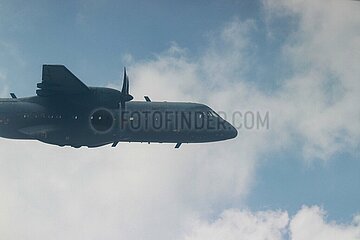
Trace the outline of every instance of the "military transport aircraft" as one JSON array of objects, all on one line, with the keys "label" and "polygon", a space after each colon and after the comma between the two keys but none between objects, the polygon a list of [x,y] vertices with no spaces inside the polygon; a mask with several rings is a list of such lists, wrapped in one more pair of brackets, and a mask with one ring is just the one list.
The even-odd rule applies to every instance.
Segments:
[{"label": "military transport aircraft", "polygon": [[110,144],[114,147],[120,142],[141,142],[176,143],[175,148],[179,148],[182,143],[198,143],[220,141],[237,137],[237,130],[206,105],[195,103],[171,102],[152,102],[148,96],[144,97],[146,101],[132,101],[133,97],[129,93],[129,79],[125,68],[122,91],[108,88],[88,87],[82,82],[63,65],[43,65],[42,72],[42,82],[37,84],[36,96],[25,98],[17,98],[15,94],[11,93],[11,98],[0,99],[0,137],[15,139],[27,139],[38,140],[45,143],[61,146],[69,146],[77,148],[84,146],[91,147],[97,147]]}]

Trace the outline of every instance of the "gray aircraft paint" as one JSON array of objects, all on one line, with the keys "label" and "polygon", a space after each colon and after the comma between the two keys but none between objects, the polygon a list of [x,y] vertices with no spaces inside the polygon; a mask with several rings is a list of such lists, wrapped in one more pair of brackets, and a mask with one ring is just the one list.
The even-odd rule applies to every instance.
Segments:
[{"label": "gray aircraft paint", "polygon": [[176,143],[176,148],[180,147],[181,143],[198,143],[220,141],[237,137],[237,130],[206,105],[195,103],[171,102],[152,102],[150,98],[145,95],[145,101],[132,101],[133,97],[129,93],[129,79],[125,71],[122,91],[108,88],[88,87],[69,71],[64,65],[44,65],[42,83],[38,84],[37,96],[25,98],[17,98],[15,94],[11,94],[12,98],[0,99],[0,137],[15,139],[31,139],[54,145],[78,147],[84,146],[91,147],[97,147],[109,144],[116,146],[118,142],[145,142]]}]

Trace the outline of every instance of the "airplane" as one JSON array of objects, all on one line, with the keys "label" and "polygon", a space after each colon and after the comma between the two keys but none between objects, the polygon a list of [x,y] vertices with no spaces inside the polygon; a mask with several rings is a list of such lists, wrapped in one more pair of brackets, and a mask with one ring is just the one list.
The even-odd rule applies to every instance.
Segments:
[{"label": "airplane", "polygon": [[176,148],[180,147],[182,143],[202,143],[220,141],[235,138],[238,131],[228,122],[223,119],[213,110],[204,104],[180,102],[153,102],[148,96],[144,96],[145,101],[133,101],[133,97],[129,93],[129,79],[125,67],[123,82],[121,91],[115,89],[99,87],[88,87],[63,65],[42,65],[42,82],[37,84],[36,96],[19,98],[12,92],[10,98],[0,99],[0,137],[11,139],[36,140],[46,143],[63,147],[68,146],[76,148],[84,147],[93,148],[111,144],[115,148],[119,142],[174,143]]}]

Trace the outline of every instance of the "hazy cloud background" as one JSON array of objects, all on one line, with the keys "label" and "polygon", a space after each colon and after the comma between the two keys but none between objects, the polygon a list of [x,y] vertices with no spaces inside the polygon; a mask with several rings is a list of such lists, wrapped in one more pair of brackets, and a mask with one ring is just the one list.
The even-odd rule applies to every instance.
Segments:
[{"label": "hazy cloud background", "polygon": [[[119,239],[294,239],[360,239],[360,214],[354,211],[351,223],[337,223],[327,219],[326,212],[321,206],[298,206],[299,210],[294,215],[285,209],[271,209],[263,211],[253,211],[247,207],[246,200],[254,185],[258,165],[267,157],[295,147],[305,161],[330,161],[339,153],[348,153],[358,162],[360,125],[359,93],[360,31],[359,3],[348,1],[307,1],[303,0],[283,1],[266,0],[262,2],[262,20],[233,18],[219,28],[207,33],[207,40],[197,54],[173,41],[168,49],[156,53],[149,59],[138,59],[130,53],[123,53],[122,60],[128,67],[131,74],[131,90],[137,100],[148,94],[153,100],[175,101],[180,100],[204,102],[214,108],[231,114],[233,110],[270,111],[270,130],[240,131],[237,139],[227,142],[184,146],[176,152],[171,145],[120,144],[118,148],[82,149],[59,148],[35,142],[0,140],[1,159],[0,164],[0,236],[5,239]],[[258,71],[257,64],[263,58],[257,37],[262,34],[262,26],[266,25],[265,41],[274,42],[282,33],[278,23],[283,20],[293,21],[293,27],[279,48],[278,68],[287,68],[288,72],[269,89],[261,86],[269,83],[252,83],[248,78]],[[18,62],[20,67],[26,65],[26,60],[15,44],[10,45],[0,38],[0,63],[6,67],[5,61]],[[9,93],[7,72],[13,70],[0,67],[1,94]],[[76,23],[84,27],[89,20],[86,11],[78,11]],[[120,80],[114,79],[106,84],[120,87]],[[354,186],[359,186],[359,182],[353,182]]]}]

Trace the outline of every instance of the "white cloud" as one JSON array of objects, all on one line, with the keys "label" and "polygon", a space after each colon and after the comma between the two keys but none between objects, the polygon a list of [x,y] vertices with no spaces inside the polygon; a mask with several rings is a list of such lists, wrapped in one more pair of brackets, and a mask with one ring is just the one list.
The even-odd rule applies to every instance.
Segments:
[{"label": "white cloud", "polygon": [[243,239],[252,240],[275,240],[282,239],[289,221],[287,212],[274,212],[276,211],[258,212],[254,213],[246,210],[241,211],[239,210],[233,209],[231,210],[226,210],[218,219],[213,222],[203,221],[199,220],[194,222],[192,226],[194,230],[187,234],[184,238],[186,240],[216,240],[220,239],[225,240],[239,240]]},{"label": "white cloud", "polygon": [[[318,158],[326,160],[339,151],[354,151],[360,139],[360,110],[352,105],[356,102],[360,102],[360,83],[357,78],[360,74],[357,64],[360,60],[359,41],[360,18],[351,4],[337,1],[331,1],[325,5],[318,2],[306,1],[273,1],[266,1],[265,9],[270,16],[290,15],[298,20],[297,26],[286,40],[282,49],[284,58],[289,64],[292,73],[272,95],[265,93],[253,84],[246,74],[254,60],[251,51],[256,48],[251,36],[253,32],[257,31],[256,22],[250,20],[243,22],[236,19],[224,27],[220,33],[210,35],[210,43],[206,51],[198,58],[190,57],[187,51],[176,46],[159,55],[153,61],[134,63],[131,70],[132,78],[136,81],[134,86],[136,93],[144,93],[159,99],[174,100],[183,99],[206,102],[218,110],[226,111],[229,115],[235,110],[271,111],[271,132],[256,134],[255,141],[257,145],[262,144],[260,152],[264,149],[276,151],[277,147],[285,147],[293,142],[300,142],[306,159]],[[251,140],[255,133],[241,133],[242,137]],[[349,17],[344,18],[338,12],[346,12]],[[271,139],[278,139],[275,145]],[[270,27],[272,18],[268,22]],[[242,144],[240,138],[237,143]],[[260,138],[267,139],[263,142]]]},{"label": "white cloud", "polygon": [[0,161],[0,187],[2,194],[0,198],[0,234],[8,238],[23,239],[27,236],[36,237],[40,239],[55,238],[75,239],[97,237],[115,238],[122,235],[128,239],[165,239],[174,238],[181,233],[185,220],[194,214],[207,215],[216,204],[228,202],[236,196],[244,194],[250,173],[246,162],[240,159],[237,161],[231,156],[222,159],[221,152],[209,151],[212,146],[184,146],[181,151],[175,151],[171,145],[160,145],[120,144],[118,150],[107,147],[95,150],[82,149],[78,151],[68,148],[62,149],[34,142],[1,140],[0,148],[2,153]]},{"label": "white cloud", "polygon": [[[360,111],[353,104],[360,101],[360,83],[358,79],[360,71],[357,65],[360,60],[360,18],[359,14],[360,6],[356,2],[348,1],[310,1],[304,0],[280,1],[266,0],[267,13],[271,16],[280,17],[285,15],[294,17],[298,20],[297,29],[290,36],[284,47],[284,54],[292,65],[294,73],[293,78],[286,82],[279,100],[286,101],[288,106],[285,110],[291,114],[285,113],[296,129],[297,133],[304,138],[304,154],[310,158],[315,156],[324,159],[328,158],[338,151],[351,150],[359,143],[360,135]],[[296,112],[291,110],[296,108]]]},{"label": "white cloud", "polygon": [[354,240],[360,240],[360,225],[358,220],[360,215],[354,217],[353,222],[349,224],[338,224],[335,222],[327,222],[325,211],[316,206],[312,207],[307,207],[305,206],[294,216],[290,223],[291,240],[335,240],[339,239]]},{"label": "white cloud", "polygon": [[360,239],[360,225],[358,219],[360,215],[354,217],[353,223],[345,224],[338,224],[335,222],[327,222],[325,216],[325,211],[316,206],[310,207],[305,206],[289,219],[287,212],[275,211],[251,212],[247,210],[240,210],[234,209],[225,211],[219,218],[212,222],[205,220],[195,220],[190,228],[189,232],[182,238],[185,240],[210,240],[214,239],[231,240],[239,240],[243,239],[252,240],[280,240],[284,239],[295,240],[331,240],[333,239],[356,240]]}]

